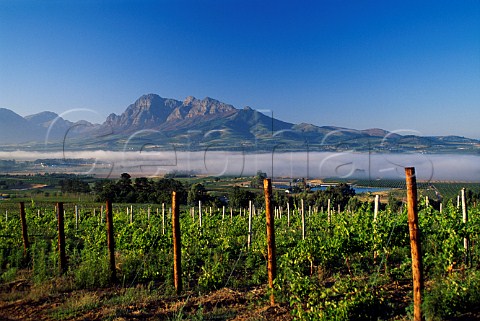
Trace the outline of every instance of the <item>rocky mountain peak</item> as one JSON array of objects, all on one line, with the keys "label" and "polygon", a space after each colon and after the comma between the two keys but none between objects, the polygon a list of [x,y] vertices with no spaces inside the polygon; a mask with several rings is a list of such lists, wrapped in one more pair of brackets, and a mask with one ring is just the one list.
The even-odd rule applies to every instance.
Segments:
[{"label": "rocky mountain peak", "polygon": [[195,98],[186,100],[187,104],[184,104],[190,109],[186,117],[190,118],[200,116],[210,115],[217,114],[230,113],[236,111],[236,110],[233,106],[208,97],[207,97],[202,100],[195,99]]},{"label": "rocky mountain peak", "polygon": [[197,99],[193,96],[189,96],[184,100],[183,105],[185,105],[186,106],[191,104],[193,101],[197,101]]},{"label": "rocky mountain peak", "polygon": [[154,94],[146,94],[137,99],[134,103],[127,107],[124,113],[118,116],[114,114],[109,115],[106,122],[107,125],[120,130],[134,131],[139,129],[148,128],[153,128],[166,121],[168,117],[177,106],[181,105],[181,103],[172,99],[166,99]]}]

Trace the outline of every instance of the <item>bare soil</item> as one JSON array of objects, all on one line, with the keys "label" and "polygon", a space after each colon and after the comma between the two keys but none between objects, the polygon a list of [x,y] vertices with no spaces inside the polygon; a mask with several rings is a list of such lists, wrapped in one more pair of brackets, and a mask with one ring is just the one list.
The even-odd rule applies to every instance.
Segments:
[{"label": "bare soil", "polygon": [[18,280],[0,286],[0,321],[20,320],[31,321],[68,320],[215,320],[276,320],[285,321],[293,319],[287,307],[279,305],[270,306],[264,288],[251,289],[247,291],[239,291],[225,288],[201,295],[191,293],[187,294],[167,296],[159,291],[149,290],[141,286],[127,289],[118,287],[114,287],[92,290],[80,290],[74,291],[68,290],[68,285],[51,283],[47,285],[37,286],[31,284],[25,280]]}]

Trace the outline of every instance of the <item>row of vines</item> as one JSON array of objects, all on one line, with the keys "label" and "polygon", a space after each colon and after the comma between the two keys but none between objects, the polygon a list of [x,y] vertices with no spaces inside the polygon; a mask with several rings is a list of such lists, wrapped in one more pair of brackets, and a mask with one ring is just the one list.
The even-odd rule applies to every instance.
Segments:
[{"label": "row of vines", "polygon": [[[289,306],[295,317],[304,320],[363,319],[384,319],[410,315],[412,301],[411,284],[412,274],[406,209],[400,212],[387,209],[379,211],[374,221],[374,205],[366,202],[357,210],[332,213],[311,211],[305,215],[305,238],[302,234],[302,216],[297,208],[291,210],[291,217],[277,215],[275,226],[277,273],[274,285],[276,301]],[[245,211],[216,209],[204,211],[200,226],[198,209],[185,208],[181,213],[182,257],[182,283],[185,292],[205,292],[225,287],[240,289],[247,289],[267,285],[267,257],[265,211],[257,210],[251,221],[251,241],[248,245],[249,218]],[[480,304],[480,248],[480,208],[469,208],[469,222],[463,223],[461,210],[451,203],[445,204],[441,213],[420,200],[419,207],[419,224],[421,232],[424,276],[425,280],[424,313],[430,319],[449,317],[467,311]],[[168,208],[163,212],[161,205],[135,206],[114,204],[113,213],[116,267],[118,282],[125,287],[141,284],[163,289],[175,296],[173,281],[173,255],[171,213]],[[0,276],[2,282],[8,282],[21,270],[26,268],[32,270],[33,282],[41,283],[56,277],[60,274],[57,238],[57,217],[52,204],[48,209],[32,203],[25,206],[30,244],[28,256],[23,253],[21,224],[18,208],[4,209],[5,217],[0,217]],[[105,219],[99,205],[97,209],[65,204],[65,221],[67,276],[72,278],[77,289],[109,286],[109,267]],[[464,248],[464,237],[469,238],[469,253]]]}]

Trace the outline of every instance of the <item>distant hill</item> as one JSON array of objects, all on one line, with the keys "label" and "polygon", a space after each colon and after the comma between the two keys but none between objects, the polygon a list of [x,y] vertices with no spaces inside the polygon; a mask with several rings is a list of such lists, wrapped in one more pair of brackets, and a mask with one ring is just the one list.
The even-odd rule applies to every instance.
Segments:
[{"label": "distant hill", "polygon": [[65,120],[55,113],[47,111],[36,114],[23,117],[8,109],[0,108],[0,144],[5,146],[21,144],[31,144],[36,145],[47,142],[58,142],[63,140],[65,136],[70,134],[73,137],[78,137],[78,135],[98,129],[99,125],[94,125],[86,121],[80,121],[75,123]]},{"label": "distant hill", "polygon": [[446,153],[457,152],[478,154],[480,150],[480,141],[458,136],[427,136],[401,135],[378,128],[361,130],[329,126],[319,126],[305,123],[295,124],[272,118],[249,107],[238,109],[233,106],[208,97],[201,100],[191,96],[182,101],[160,97],[155,94],[148,94],[140,97],[120,115],[110,114],[103,124],[94,124],[84,121],[72,123],[51,112],[45,112],[23,117],[7,109],[0,109],[0,144],[6,148],[18,147],[29,148],[45,147],[45,140],[50,148],[65,148],[81,150],[158,150],[162,149],[191,150],[201,150],[208,149],[252,152],[267,151],[343,151],[402,152],[411,151],[427,153]]}]

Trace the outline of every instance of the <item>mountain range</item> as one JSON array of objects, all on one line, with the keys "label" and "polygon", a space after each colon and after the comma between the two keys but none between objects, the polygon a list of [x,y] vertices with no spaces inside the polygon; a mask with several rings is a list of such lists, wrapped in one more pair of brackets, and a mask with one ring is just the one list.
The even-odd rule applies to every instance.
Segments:
[{"label": "mountain range", "polygon": [[208,97],[201,100],[191,96],[182,101],[160,97],[155,94],[148,94],[140,97],[120,115],[110,114],[102,124],[93,124],[86,121],[72,122],[64,119],[52,112],[45,112],[23,117],[8,109],[0,108],[0,145],[3,150],[16,149],[36,149],[105,150],[187,150],[191,151],[208,149],[252,152],[257,151],[324,151],[395,152],[450,153],[480,153],[480,141],[458,136],[430,136],[402,135],[377,128],[362,130],[343,128],[331,126],[318,126],[305,123],[295,124],[279,120],[248,107],[239,110],[233,106]]}]

